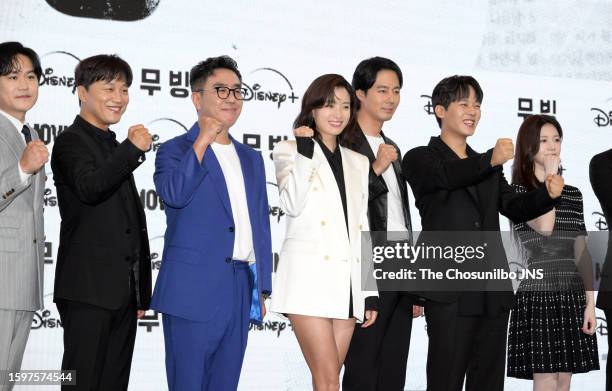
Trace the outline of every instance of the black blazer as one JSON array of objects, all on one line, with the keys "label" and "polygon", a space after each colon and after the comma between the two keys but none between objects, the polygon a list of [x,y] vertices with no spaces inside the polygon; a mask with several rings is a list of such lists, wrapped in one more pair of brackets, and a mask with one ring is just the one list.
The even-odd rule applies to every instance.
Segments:
[{"label": "black blazer", "polygon": [[606,256],[603,266],[601,280],[596,304],[599,309],[612,309],[612,232],[609,225],[612,224],[612,149],[593,156],[589,166],[589,171],[590,181],[595,194],[599,201],[608,226],[608,240]]},{"label": "black blazer", "polygon": [[[461,159],[438,137],[432,137],[428,145],[415,148],[407,152],[402,161],[403,172],[412,189],[416,205],[420,213],[423,231],[487,231],[499,232],[499,212],[514,222],[530,220],[545,213],[554,207],[555,203],[544,187],[525,194],[517,194],[505,179],[501,166],[491,167],[490,162],[493,149],[481,154],[467,146],[467,159]],[[500,310],[513,308],[514,297],[510,280],[507,287],[504,291],[486,292],[424,292],[420,295],[432,301],[447,302],[459,301],[460,310],[465,314],[497,314]],[[494,254],[504,254],[501,236],[497,234],[495,243],[487,243]],[[496,259],[494,265],[508,269],[507,259]]]},{"label": "black blazer", "polygon": [[127,139],[116,147],[110,155],[93,127],[78,115],[73,124],[56,139],[53,149],[51,162],[61,218],[60,240],[55,278],[54,300],[63,299],[87,303],[110,309],[117,309],[128,303],[134,291],[138,309],[148,309],[151,295],[151,265],[145,216],[134,182],[132,171],[141,164],[144,154]]},{"label": "black blazer", "polygon": [[[351,140],[347,140],[343,143],[345,147],[362,154],[366,156],[370,162],[369,179],[369,193],[368,216],[369,225],[371,231],[387,231],[387,198],[388,188],[382,176],[376,175],[371,166],[375,159],[375,154],[360,127],[356,125],[356,129]],[[407,185],[402,173],[402,168],[399,159],[391,163],[399,186],[402,201],[402,206],[406,226],[411,236],[411,220],[408,199]],[[393,145],[397,150],[400,157],[401,152],[395,143],[381,132],[381,135],[385,143]]]}]

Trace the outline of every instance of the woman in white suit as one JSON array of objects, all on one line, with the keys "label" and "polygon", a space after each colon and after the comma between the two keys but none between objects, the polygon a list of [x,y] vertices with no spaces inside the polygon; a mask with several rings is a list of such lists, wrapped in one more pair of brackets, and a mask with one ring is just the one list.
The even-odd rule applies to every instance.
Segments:
[{"label": "woman in white suit", "polygon": [[356,99],[350,84],[340,75],[328,74],[314,80],[303,96],[301,111],[294,123],[296,141],[284,141],[276,145],[273,154],[281,205],[286,215],[286,237],[282,247],[274,284],[271,310],[288,316],[312,375],[314,389],[318,391],[339,390],[339,374],[349,346],[356,320],[363,322],[361,327],[367,327],[374,323],[377,315],[377,291],[363,291],[361,279],[361,231],[368,231],[367,211],[369,162],[365,156],[340,146],[339,139],[344,129],[353,125]]}]

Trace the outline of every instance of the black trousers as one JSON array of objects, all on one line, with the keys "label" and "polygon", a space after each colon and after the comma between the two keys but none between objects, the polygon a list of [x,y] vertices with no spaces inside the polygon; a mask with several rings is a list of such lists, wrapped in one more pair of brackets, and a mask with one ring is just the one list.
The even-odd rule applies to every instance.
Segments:
[{"label": "black trousers", "polygon": [[76,370],[76,386],[62,386],[62,390],[104,391],[108,390],[119,391],[128,389],[128,385],[137,326],[137,311],[134,299],[118,310],[109,310],[93,305],[65,300],[56,303],[64,330],[64,351],[61,370]]},{"label": "black trousers", "polygon": [[343,391],[388,391],[403,390],[405,385],[407,361],[412,327],[412,306],[416,301],[414,296],[405,292],[389,291],[381,291],[379,299],[379,312],[376,322],[368,328],[361,328],[360,325],[356,325],[344,364],[345,368],[342,384]]},{"label": "black trousers", "polygon": [[458,303],[443,303],[427,301],[425,305],[425,312],[429,342],[427,362],[427,391],[462,391],[465,378],[466,384],[465,391],[502,391],[504,386],[507,332],[509,311],[504,311],[495,316],[482,315],[478,316],[464,316],[459,313]]},{"label": "black trousers", "polygon": [[612,309],[604,309],[604,313],[606,318],[606,322],[608,325],[608,333],[607,337],[608,347],[608,357],[606,361],[606,391],[612,391],[612,364],[611,360],[612,356],[611,357],[612,351],[612,340],[609,334],[612,327],[610,327],[610,321],[612,321]]}]

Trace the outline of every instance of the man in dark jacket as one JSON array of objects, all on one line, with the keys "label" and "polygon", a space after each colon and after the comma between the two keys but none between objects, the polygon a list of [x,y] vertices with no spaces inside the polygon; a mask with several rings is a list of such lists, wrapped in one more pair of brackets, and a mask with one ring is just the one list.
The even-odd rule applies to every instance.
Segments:
[{"label": "man in dark jacket", "polygon": [[[412,236],[407,187],[399,160],[400,152],[396,144],[382,132],[383,123],[391,119],[400,101],[400,90],[403,82],[400,68],[391,60],[379,56],[361,61],[355,70],[352,81],[358,100],[357,127],[348,131],[344,141],[345,146],[366,156],[370,160],[368,216],[370,231],[384,232],[384,240],[409,240]],[[368,328],[355,327],[345,364],[343,389],[349,391],[361,390],[366,391],[382,390],[387,391],[404,390],[406,369],[412,326],[412,318],[421,314],[421,307],[416,306],[414,296],[402,291],[386,291],[381,289],[379,296],[379,314],[375,324]]]},{"label": "man in dark jacket", "polygon": [[[516,194],[504,178],[502,165],[514,156],[512,139],[500,138],[493,148],[484,153],[477,153],[467,143],[467,138],[474,133],[480,118],[480,110],[483,94],[478,82],[470,76],[451,76],[440,81],[432,93],[432,103],[441,132],[440,137],[432,137],[430,143],[407,152],[402,161],[403,172],[411,187],[421,216],[423,236],[431,237],[434,231],[456,231],[442,238],[450,243],[470,232],[479,231],[489,239],[487,253],[498,255],[487,260],[508,269],[499,232],[499,212],[514,222],[530,220],[552,209],[563,188],[563,180],[558,174],[547,177],[545,186],[524,195]],[[490,391],[503,390],[504,383],[508,314],[514,303],[511,281],[505,280],[507,288],[481,291],[466,288],[462,291],[437,291],[421,292],[426,299],[425,312],[429,342],[427,364],[427,391],[461,391],[466,377],[466,391],[485,390]],[[473,281],[477,287],[486,287],[486,281]]]},{"label": "man in dark jacket", "polygon": [[[612,149],[595,155],[591,160],[590,165],[590,181],[595,194],[599,201],[606,220],[609,233],[606,256],[603,267],[599,291],[597,295],[597,299],[596,306],[604,311],[608,324],[612,319],[612,236],[610,228],[610,224],[612,224]],[[612,391],[612,360],[608,359],[606,365],[606,391]],[[612,351],[612,340],[608,334],[608,352]]]},{"label": "man in dark jacket", "polygon": [[117,56],[99,55],[81,61],[74,72],[81,109],[73,124],[57,138],[53,150],[51,164],[57,189],[61,220],[60,240],[55,279],[54,299],[58,308],[64,330],[64,350],[62,370],[77,370],[76,385],[69,390],[127,390],[136,332],[137,317],[142,317],[149,306],[151,293],[151,266],[145,216],[135,185],[132,173],[144,160],[144,152],[150,148],[151,136],[143,124],[129,127],[127,139],[119,144],[109,126],[118,123],[128,104],[128,89],[132,80],[132,73],[128,64]]}]

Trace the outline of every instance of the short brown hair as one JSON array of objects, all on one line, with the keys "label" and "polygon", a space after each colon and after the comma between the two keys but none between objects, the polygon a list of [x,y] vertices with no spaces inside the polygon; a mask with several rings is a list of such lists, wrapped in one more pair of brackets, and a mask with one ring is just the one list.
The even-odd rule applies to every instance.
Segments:
[{"label": "short brown hair", "polygon": [[75,69],[75,82],[76,86],[82,86],[88,89],[91,84],[100,81],[105,81],[109,82],[119,78],[123,78],[128,86],[131,86],[133,77],[131,68],[128,63],[116,55],[107,55],[103,54],[86,58],[78,63]]}]

